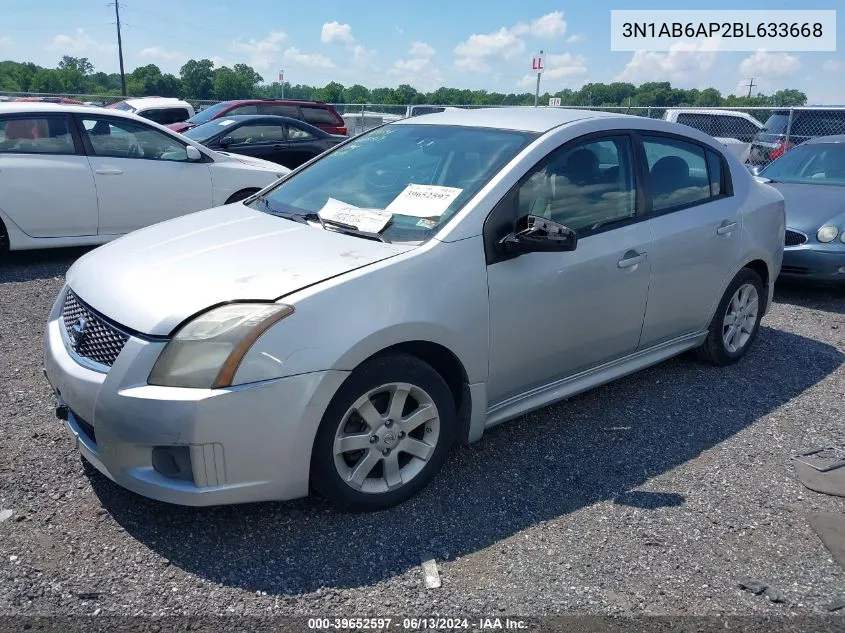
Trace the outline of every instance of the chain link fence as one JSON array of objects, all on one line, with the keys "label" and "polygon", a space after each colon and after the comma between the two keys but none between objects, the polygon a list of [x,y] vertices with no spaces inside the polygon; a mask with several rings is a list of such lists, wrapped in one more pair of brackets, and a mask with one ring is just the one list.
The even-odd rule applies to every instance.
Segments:
[{"label": "chain link fence", "polygon": [[[611,112],[672,121],[693,127],[718,139],[741,160],[749,165],[762,167],[793,147],[813,137],[841,134],[845,134],[845,106],[817,107],[714,107],[706,108],[683,106],[671,107],[639,106],[539,106]],[[400,119],[456,108],[465,109],[511,107],[532,108],[536,106],[454,105],[422,104],[418,105],[330,103],[344,120],[350,135],[356,135],[383,124]],[[12,101],[22,98],[105,106],[124,100],[121,96],[65,94],[15,93],[0,93],[0,101]],[[220,101],[214,100],[186,99],[198,112]]]}]

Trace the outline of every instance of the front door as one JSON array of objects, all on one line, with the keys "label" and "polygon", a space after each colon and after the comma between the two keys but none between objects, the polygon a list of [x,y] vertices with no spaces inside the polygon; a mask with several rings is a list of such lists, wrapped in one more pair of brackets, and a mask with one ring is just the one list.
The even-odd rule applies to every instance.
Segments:
[{"label": "front door", "polygon": [[650,274],[650,229],[638,214],[641,202],[636,186],[632,138],[626,134],[607,136],[592,136],[563,145],[538,164],[503,200],[487,221],[489,228],[504,224],[495,215],[519,218],[531,214],[550,218],[577,231],[580,240],[572,252],[534,253],[506,259],[487,256],[490,318],[489,404],[494,405],[505,399],[636,351],[645,313]]},{"label": "front door", "polygon": [[93,169],[99,205],[99,234],[104,235],[123,234],[142,227],[212,207],[212,185],[208,163],[188,160],[186,145],[174,138],[144,123],[121,118],[95,115],[80,115],[81,128],[87,139],[90,162]]}]

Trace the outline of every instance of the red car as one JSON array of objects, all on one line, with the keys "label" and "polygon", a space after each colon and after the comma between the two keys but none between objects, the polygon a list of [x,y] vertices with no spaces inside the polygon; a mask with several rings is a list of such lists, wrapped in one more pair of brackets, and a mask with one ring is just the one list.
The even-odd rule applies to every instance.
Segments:
[{"label": "red car", "polygon": [[186,121],[179,123],[174,123],[166,126],[177,132],[182,132],[217,118],[226,116],[262,114],[267,115],[287,116],[306,122],[330,134],[341,135],[347,135],[347,128],[345,122],[331,105],[322,102],[274,99],[245,99],[220,102],[198,112]]}]

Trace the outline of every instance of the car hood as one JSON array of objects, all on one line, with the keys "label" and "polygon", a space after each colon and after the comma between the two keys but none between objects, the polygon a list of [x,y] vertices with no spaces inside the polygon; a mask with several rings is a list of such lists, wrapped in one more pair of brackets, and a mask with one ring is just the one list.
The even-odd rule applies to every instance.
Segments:
[{"label": "car hood", "polygon": [[787,226],[813,235],[823,224],[834,224],[842,228],[845,224],[845,186],[813,184],[814,185],[776,182],[770,182],[769,184],[780,192],[784,198],[787,218]]},{"label": "car hood", "polygon": [[272,301],[306,287],[413,249],[414,245],[384,243],[334,232],[273,216],[237,203],[184,216],[132,232],[88,253],[76,261],[66,275],[67,283],[79,297],[93,308],[127,328],[149,335],[168,335],[184,320],[214,305],[235,300]]}]

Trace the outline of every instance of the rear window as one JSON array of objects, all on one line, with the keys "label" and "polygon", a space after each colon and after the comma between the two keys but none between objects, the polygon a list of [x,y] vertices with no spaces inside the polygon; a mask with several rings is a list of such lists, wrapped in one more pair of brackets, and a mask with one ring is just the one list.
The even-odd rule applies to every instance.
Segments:
[{"label": "rear window", "polygon": [[338,125],[338,121],[334,114],[327,109],[323,108],[308,106],[302,106],[303,119],[307,122],[316,125]]},{"label": "rear window", "polygon": [[298,107],[294,105],[269,104],[260,106],[260,113],[275,116],[284,116],[299,119],[300,115]]},{"label": "rear window", "polygon": [[713,134],[713,120],[710,115],[697,113],[682,113],[677,116],[677,122],[680,124],[686,125],[708,134]]},{"label": "rear window", "polygon": [[75,154],[75,146],[69,130],[67,117],[58,115],[46,117],[0,119],[0,154],[9,153],[50,154]]},{"label": "rear window", "polygon": [[139,113],[140,116],[163,125],[168,125],[174,123],[179,123],[184,121],[189,118],[190,112],[185,108],[181,107],[179,108],[169,108],[155,109]]},{"label": "rear window", "polygon": [[123,111],[134,112],[135,108],[127,103],[125,102],[120,102],[111,106],[115,109]]},{"label": "rear window", "polygon": [[223,102],[212,105],[205,109],[197,113],[187,121],[190,123],[197,125],[204,123],[211,120],[229,108],[232,104],[232,102]]}]

